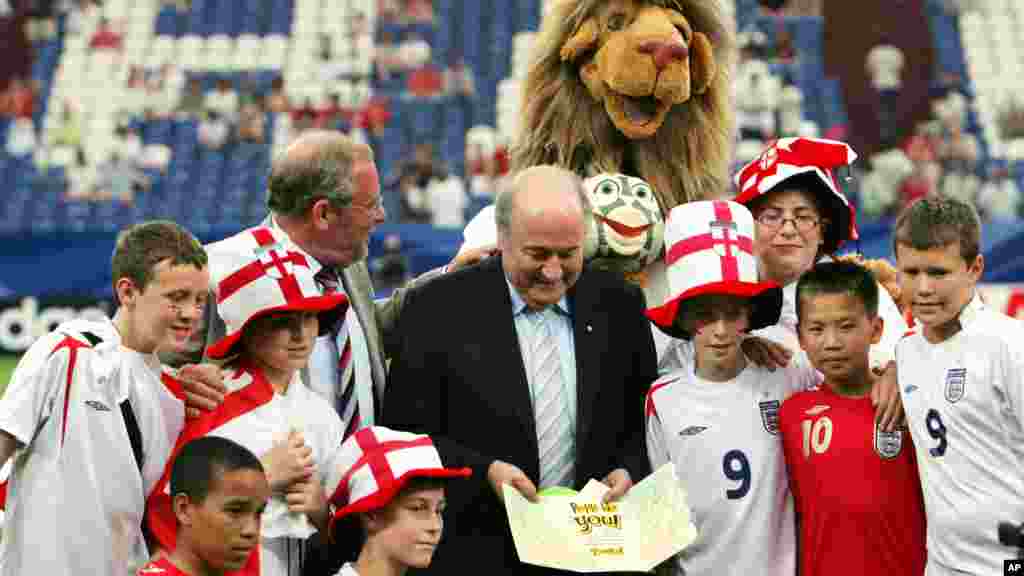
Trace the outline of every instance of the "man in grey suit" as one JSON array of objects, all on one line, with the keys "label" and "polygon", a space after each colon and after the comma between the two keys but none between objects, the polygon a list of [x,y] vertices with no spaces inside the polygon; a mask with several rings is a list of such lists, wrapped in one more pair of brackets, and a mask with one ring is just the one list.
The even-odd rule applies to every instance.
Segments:
[{"label": "man in grey suit", "polygon": [[[304,253],[324,291],[344,290],[351,304],[348,312],[331,330],[317,339],[309,364],[302,372],[303,381],[337,407],[347,432],[373,424],[379,413],[387,376],[386,357],[396,320],[408,287],[397,290],[388,301],[375,302],[366,262],[369,235],[386,217],[381,201],[379,179],[371,148],[353,141],[338,131],[308,131],[293,142],[273,163],[268,184],[268,207],[271,214],[258,226],[207,246],[211,269],[217,267],[217,255],[232,251],[242,236],[259,234],[259,229],[273,228],[289,239],[288,249]],[[194,334],[186,357],[164,357],[164,361],[171,365],[202,360],[206,346],[223,337],[226,328],[216,309],[216,293],[208,301],[201,328]],[[210,385],[208,381],[185,381],[188,409],[194,416],[199,408],[211,408],[223,401],[223,390]],[[328,566],[324,547],[308,551],[305,573],[331,573],[350,551],[344,546],[334,546]],[[461,255],[448,267],[454,269],[478,259],[487,249]],[[412,281],[410,288],[440,274],[435,269]],[[339,360],[347,355],[351,371],[340,367]],[[350,346],[350,354],[343,352],[344,341]]]}]

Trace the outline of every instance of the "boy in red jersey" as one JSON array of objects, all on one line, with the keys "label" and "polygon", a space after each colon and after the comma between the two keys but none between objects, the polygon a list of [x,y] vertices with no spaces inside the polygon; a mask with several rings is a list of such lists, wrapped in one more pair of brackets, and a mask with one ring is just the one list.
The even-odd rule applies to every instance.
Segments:
[{"label": "boy in red jersey", "polygon": [[259,547],[261,515],[270,495],[270,488],[260,461],[246,448],[230,440],[214,436],[205,436],[192,441],[184,446],[173,463],[170,482],[174,513],[178,527],[176,547],[169,555],[160,554],[138,572],[138,576],[217,576],[238,570],[246,564],[251,553]]},{"label": "boy in red jersey", "polygon": [[800,572],[801,576],[882,575],[923,575],[926,557],[924,508],[913,448],[907,431],[884,432],[876,425],[870,395],[873,379],[869,363],[869,348],[880,340],[884,324],[878,314],[878,285],[869,270],[853,262],[827,262],[818,264],[800,278],[796,290],[799,341],[814,367],[824,375],[824,385],[817,390],[798,393],[784,402],[779,415],[784,451],[800,524]]}]

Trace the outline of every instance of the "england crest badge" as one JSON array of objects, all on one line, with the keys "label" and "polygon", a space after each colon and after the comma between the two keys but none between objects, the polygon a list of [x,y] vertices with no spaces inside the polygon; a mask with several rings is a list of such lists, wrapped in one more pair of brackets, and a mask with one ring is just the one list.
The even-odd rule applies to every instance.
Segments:
[{"label": "england crest badge", "polygon": [[874,433],[874,449],[879,456],[884,459],[892,459],[899,455],[902,447],[903,434],[901,430],[897,430],[890,432],[884,432],[876,422]]},{"label": "england crest badge", "polygon": [[945,397],[948,402],[955,403],[962,399],[965,394],[967,368],[952,368],[947,371],[945,386]]},{"label": "england crest badge", "polygon": [[763,425],[766,431],[774,435],[778,435],[778,421],[780,405],[780,400],[771,400],[769,401],[763,401],[759,402],[760,412]]}]

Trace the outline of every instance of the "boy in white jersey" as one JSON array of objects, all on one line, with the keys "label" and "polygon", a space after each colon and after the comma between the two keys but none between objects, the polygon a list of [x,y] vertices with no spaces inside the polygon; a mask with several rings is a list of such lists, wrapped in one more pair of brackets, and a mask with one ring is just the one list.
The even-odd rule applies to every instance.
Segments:
[{"label": "boy in white jersey", "polygon": [[0,402],[0,465],[13,456],[13,468],[9,483],[4,537],[0,550],[0,574],[7,576],[31,574],[63,575],[80,574],[128,575],[144,563],[149,556],[141,530],[146,495],[158,480],[185,416],[179,393],[163,385],[155,349],[182,348],[201,314],[208,290],[207,255],[195,238],[175,223],[158,221],[135,225],[119,235],[111,263],[114,292],[119,306],[112,321],[69,321],[35,342],[19,363]]},{"label": "boy in white jersey", "polygon": [[970,205],[951,198],[924,198],[909,206],[897,220],[894,236],[894,250],[905,293],[919,329],[899,342],[897,356],[900,390],[915,446],[925,500],[928,557],[926,573],[930,576],[950,574],[1002,574],[1003,560],[1013,558],[1017,551],[999,544],[997,527],[1000,522],[1024,523],[1024,327],[1020,322],[984,305],[975,290],[985,264],[979,251],[981,231],[978,215]]},{"label": "boy in white jersey", "polygon": [[[340,417],[330,404],[301,381],[300,371],[307,363],[320,330],[327,331],[346,311],[348,300],[342,292],[321,295],[306,256],[293,249],[279,231],[258,227],[247,232],[251,237],[250,246],[235,245],[232,251],[217,254],[210,262],[218,308],[228,333],[206,350],[209,357],[224,362],[225,402],[187,423],[178,440],[178,447],[195,438],[212,434],[233,440],[261,457],[273,494],[263,515],[261,544],[239,573],[254,576],[296,576],[303,571],[305,540],[327,532],[328,496],[340,482],[334,463],[345,435]],[[168,485],[171,470],[169,466],[150,499],[148,525],[161,548],[174,551],[177,530]],[[268,236],[275,241],[268,244],[259,239]]]},{"label": "boy in white jersey", "polygon": [[[735,201],[747,207],[755,217],[754,253],[757,259],[758,277],[763,281],[772,281],[783,287],[783,305],[778,324],[753,334],[785,346],[804,364],[810,364],[798,343],[795,289],[797,280],[817,262],[828,259],[846,242],[857,238],[854,209],[843,193],[838,171],[854,162],[857,156],[850,146],[840,141],[812,138],[781,138],[772,143],[755,159],[743,167],[734,177],[737,190]],[[887,290],[879,291],[879,313],[884,320],[884,330],[880,342],[871,348],[872,368],[886,374],[873,386],[872,399],[878,408],[877,415],[885,430],[892,430],[902,415],[894,372],[890,372],[896,343],[907,331],[906,323]],[[659,371],[687,367],[692,361],[692,346],[678,341],[662,356]],[[754,347],[748,341],[743,349],[756,360]]]},{"label": "boy in white jersey", "polygon": [[219,576],[242,568],[259,544],[261,516],[270,494],[270,488],[261,462],[249,450],[230,440],[214,436],[208,436],[191,441],[183,447],[173,463],[169,490],[173,495],[172,509],[179,528],[175,551],[169,555],[161,554],[139,571],[136,576]]},{"label": "boy in white jersey", "polygon": [[674,371],[657,380],[649,391],[646,405],[648,454],[653,469],[671,461],[686,491],[699,535],[696,541],[677,557],[674,573],[689,575],[754,574],[792,576],[796,569],[796,544],[793,500],[790,495],[778,425],[779,406],[792,392],[809,388],[816,381],[812,368],[793,362],[785,369],[772,372],[748,362],[740,349],[741,333],[775,324],[783,302],[779,285],[759,282],[752,250],[754,223],[749,210],[731,201],[692,202],[672,209],[666,225],[666,266],[672,297],[664,306],[647,310],[652,322],[671,336],[694,341],[693,369]]}]

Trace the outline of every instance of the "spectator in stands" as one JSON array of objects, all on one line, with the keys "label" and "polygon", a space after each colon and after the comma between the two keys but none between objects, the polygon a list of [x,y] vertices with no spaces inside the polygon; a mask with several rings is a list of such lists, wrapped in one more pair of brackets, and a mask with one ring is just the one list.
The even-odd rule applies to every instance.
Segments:
[{"label": "spectator in stands", "polygon": [[36,87],[34,82],[22,76],[15,76],[11,80],[5,93],[0,98],[4,102],[0,107],[4,113],[14,118],[24,118],[31,119],[33,115],[36,90]]},{"label": "spectator in stands", "polygon": [[317,117],[317,113],[310,97],[306,97],[302,106],[293,109],[291,113],[292,117],[292,128],[293,134],[300,134],[304,131],[313,127]]},{"label": "spectator in stands", "polygon": [[426,186],[419,186],[414,175],[410,173],[405,173],[400,176],[398,183],[398,189],[400,197],[400,210],[399,219],[400,223],[423,224],[430,224],[433,218],[430,201]]},{"label": "spectator in stands", "polygon": [[433,23],[434,17],[434,12],[431,0],[406,0],[406,15],[411,21],[421,23]]},{"label": "spectator in stands", "polygon": [[776,133],[776,125],[775,112],[778,106],[778,100],[781,89],[781,80],[771,74],[766,61],[755,58],[747,58],[738,66],[736,78],[733,84],[734,93],[736,101],[738,126],[741,138],[747,140],[765,141],[774,138]]},{"label": "spectator in stands", "polygon": [[112,149],[121,159],[131,162],[138,162],[141,156],[142,150],[142,140],[136,128],[126,123],[122,123],[115,127]]},{"label": "spectator in stands", "polygon": [[228,122],[217,109],[208,109],[198,125],[198,143],[208,150],[218,150],[222,148],[227,141],[230,130],[230,126]]},{"label": "spectator in stands", "polygon": [[338,130],[347,133],[350,129],[349,122],[344,118],[345,109],[341,103],[339,92],[333,92],[328,96],[328,101],[324,106],[317,110],[317,115],[314,123],[314,127],[323,129],[334,130]]},{"label": "spectator in stands", "polygon": [[399,0],[377,0],[377,13],[382,23],[389,24],[398,24],[402,16],[401,5],[399,4]]},{"label": "spectator in stands", "polygon": [[356,113],[354,120],[354,125],[365,131],[370,135],[378,138],[383,136],[385,127],[391,121],[390,101],[388,97],[379,95],[374,95],[367,103],[363,109]]},{"label": "spectator in stands", "polygon": [[242,106],[239,117],[238,135],[241,142],[262,143],[265,141],[265,131],[266,127],[265,118],[265,112],[262,98],[258,98]]},{"label": "spectator in stands", "polygon": [[449,66],[445,69],[443,79],[443,91],[445,96],[459,98],[465,98],[470,99],[475,98],[476,94],[475,82],[473,72],[462,56],[456,53],[451,56]]},{"label": "spectator in stands", "polygon": [[6,151],[10,156],[18,158],[25,158],[31,156],[35,150],[37,145],[37,136],[35,126],[30,118],[17,118],[13,123],[8,130],[6,145]]},{"label": "spectator in stands", "polygon": [[81,121],[78,112],[74,108],[69,101],[65,100],[62,106],[60,116],[57,124],[50,133],[49,147],[54,148],[67,148],[77,152],[81,147]]},{"label": "spectator in stands", "polygon": [[430,45],[420,36],[414,33],[410,33],[401,44],[398,50],[398,58],[402,67],[407,70],[414,70],[425,65],[430,61],[431,51]]},{"label": "spectator in stands", "polygon": [[89,45],[91,49],[98,50],[121,50],[122,46],[122,35],[115,29],[107,18],[101,18],[96,31],[92,37]]},{"label": "spectator in stands", "polygon": [[430,210],[432,217],[431,224],[437,228],[460,229],[465,228],[465,211],[469,203],[464,187],[460,179],[454,176],[448,176],[447,178],[432,180],[427,189],[427,198],[430,205]]},{"label": "spectator in stands", "polygon": [[800,89],[795,85],[791,83],[787,83],[783,87],[779,95],[778,108],[778,121],[779,135],[783,137],[791,137],[799,135],[803,121],[803,112],[802,107],[803,99],[803,95]]},{"label": "spectator in stands", "polygon": [[285,90],[284,81],[282,77],[278,76],[273,79],[271,85],[271,89],[267,99],[267,104],[270,111],[274,113],[288,113],[291,109],[291,104],[289,99]]},{"label": "spectator in stands", "polygon": [[370,268],[374,286],[378,294],[388,294],[396,288],[403,286],[411,279],[411,272],[408,257],[403,253],[401,237],[397,234],[389,234],[384,239],[382,245],[382,254],[371,261]]},{"label": "spectator in stands", "polygon": [[380,81],[385,82],[389,80],[395,74],[400,72],[404,68],[399,51],[399,46],[395,43],[393,34],[389,31],[384,31],[374,49],[374,65],[377,77]]},{"label": "spectator in stands", "polygon": [[1007,166],[993,166],[990,171],[989,177],[986,182],[982,185],[977,197],[979,212],[987,219],[997,218],[1002,219],[1016,218],[1022,209],[1022,201],[1021,192],[1015,183]]},{"label": "spectator in stands", "polygon": [[110,159],[98,169],[99,179],[97,185],[97,198],[101,200],[110,199],[125,204],[132,204],[136,193],[149,188],[151,182],[139,168],[136,159],[123,158],[116,151],[111,154]]},{"label": "spectator in stands", "polygon": [[902,85],[902,74],[905,61],[903,52],[886,39],[880,44],[875,46],[869,51],[866,62],[866,69],[873,86],[878,95],[878,118],[882,148],[895,146],[902,112],[900,108],[900,92]]},{"label": "spectator in stands", "polygon": [[1016,93],[1010,94],[1002,106],[998,118],[998,124],[1000,136],[1006,141],[1018,139],[1024,139],[1024,97]]},{"label": "spectator in stands", "polygon": [[223,77],[218,79],[216,89],[210,92],[206,95],[204,106],[207,110],[214,110],[218,112],[220,118],[224,118],[227,122],[232,123],[236,120],[239,110],[239,98],[229,79]]},{"label": "spectator in stands", "polygon": [[202,84],[198,78],[193,77],[188,82],[187,89],[179,101],[178,106],[178,111],[183,114],[189,117],[199,117],[204,110],[205,98],[202,88]]}]

